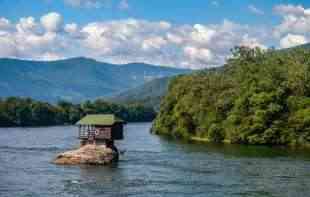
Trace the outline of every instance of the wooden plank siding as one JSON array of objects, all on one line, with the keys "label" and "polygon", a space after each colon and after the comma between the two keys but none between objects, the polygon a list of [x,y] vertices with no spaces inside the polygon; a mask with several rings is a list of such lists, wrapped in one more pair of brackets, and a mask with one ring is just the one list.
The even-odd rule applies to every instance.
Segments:
[{"label": "wooden plank siding", "polygon": [[115,124],[112,126],[99,126],[87,125],[79,126],[79,139],[83,139],[100,140],[122,140],[123,138],[123,125],[121,124]]}]

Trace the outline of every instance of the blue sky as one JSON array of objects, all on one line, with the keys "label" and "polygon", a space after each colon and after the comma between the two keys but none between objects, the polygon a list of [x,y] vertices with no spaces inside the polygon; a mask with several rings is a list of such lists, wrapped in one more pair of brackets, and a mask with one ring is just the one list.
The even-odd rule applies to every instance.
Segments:
[{"label": "blue sky", "polygon": [[[147,63],[196,68],[221,65],[229,55],[229,51],[233,46],[242,44],[267,48],[272,46],[280,48],[285,48],[310,41],[308,25],[310,25],[310,1],[302,0],[283,1],[279,0],[235,0],[231,1],[223,0],[0,0],[0,32],[0,49],[3,48],[0,57],[11,57],[27,59],[41,59],[48,60],[65,58],[75,56],[88,56],[103,61],[118,63],[124,63],[136,61],[143,61]],[[45,20],[41,20],[46,15]]]},{"label": "blue sky", "polygon": [[[55,11],[63,15],[66,22],[77,22],[83,24],[97,20],[106,20],[128,18],[128,17],[139,18],[150,20],[167,20],[174,23],[186,24],[203,23],[220,23],[224,18],[242,23],[250,24],[275,23],[278,19],[272,12],[273,6],[281,4],[289,4],[302,5],[305,7],[310,7],[310,1],[304,0],[296,1],[298,0],[264,0],[204,0],[128,0],[129,9],[124,10],[119,8],[119,0],[100,0],[105,4],[98,8],[82,6],[73,6],[63,0],[0,0],[0,12],[2,16],[16,21],[21,17],[30,16],[39,17],[48,12]],[[250,4],[265,12],[265,16],[258,16],[252,13],[249,9]]]}]

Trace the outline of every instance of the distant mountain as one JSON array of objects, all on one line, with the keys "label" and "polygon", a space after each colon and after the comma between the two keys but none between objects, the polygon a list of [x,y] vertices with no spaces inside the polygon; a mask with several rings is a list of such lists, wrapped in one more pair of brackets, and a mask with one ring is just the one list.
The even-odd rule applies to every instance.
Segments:
[{"label": "distant mountain", "polygon": [[109,99],[120,103],[138,103],[136,102],[142,103],[147,106],[151,106],[156,108],[154,109],[159,109],[160,102],[162,97],[166,94],[168,87],[169,80],[173,77],[162,77],[164,78],[155,79],[142,85],[132,89],[126,91],[121,93],[116,96],[112,97],[112,99]]},{"label": "distant mountain", "polygon": [[298,45],[293,47],[281,49],[277,51],[284,52],[282,51],[286,52],[284,51],[289,51],[299,49],[304,49],[309,50],[310,48],[310,43],[305,43],[307,44]]},{"label": "distant mountain", "polygon": [[40,100],[49,101],[67,100],[77,102],[88,99],[94,99],[94,98],[114,95],[127,90],[141,85],[154,79],[191,72],[189,70],[167,67],[150,65],[142,63],[134,63],[122,65],[118,65],[99,62],[95,60],[81,57],[63,60],[53,61],[35,61],[12,59],[4,58],[0,60],[0,97],[16,96],[29,97]]},{"label": "distant mountain", "polygon": [[[130,89],[108,99],[115,102],[126,104],[131,103],[140,103],[145,105],[146,106],[154,107],[156,109],[154,110],[159,110],[161,100],[166,93],[167,93],[170,80],[175,77],[173,76],[168,76],[170,77],[166,77],[155,79],[142,85],[132,89]],[[193,73],[197,73],[204,74],[211,71],[220,71],[224,70],[224,67],[217,67],[215,68],[211,68],[195,71],[190,72]]]},{"label": "distant mountain", "polygon": [[308,43],[306,44],[300,45],[294,48],[299,48],[310,49],[310,43]]}]

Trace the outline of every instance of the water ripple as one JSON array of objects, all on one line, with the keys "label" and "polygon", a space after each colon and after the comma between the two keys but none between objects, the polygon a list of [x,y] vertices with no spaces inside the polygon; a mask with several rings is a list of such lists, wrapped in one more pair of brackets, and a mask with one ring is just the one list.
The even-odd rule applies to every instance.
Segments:
[{"label": "water ripple", "polygon": [[39,152],[43,151],[52,152],[65,150],[63,148],[55,147],[22,147],[6,146],[0,146],[0,150],[3,151],[13,151],[11,150],[16,151],[41,151]]}]

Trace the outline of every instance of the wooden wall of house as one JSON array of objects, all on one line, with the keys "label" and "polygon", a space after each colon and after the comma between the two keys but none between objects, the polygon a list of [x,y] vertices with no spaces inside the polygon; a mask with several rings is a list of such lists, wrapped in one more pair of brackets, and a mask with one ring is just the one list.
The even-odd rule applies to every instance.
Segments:
[{"label": "wooden wall of house", "polygon": [[[123,133],[123,124],[121,123],[116,123],[112,126],[96,126],[96,128],[101,129],[108,131],[110,130],[111,132],[111,139],[114,140],[122,140],[124,138]],[[96,136],[97,139],[102,139],[100,138],[104,136]]]},{"label": "wooden wall of house", "polygon": [[120,140],[124,139],[123,130],[123,124],[121,123],[116,123],[112,126],[98,126],[100,125],[92,126],[80,126],[79,129],[79,138],[82,139],[88,139],[88,141],[90,137],[93,137],[95,141],[96,140],[109,140],[107,139],[114,140]]}]

